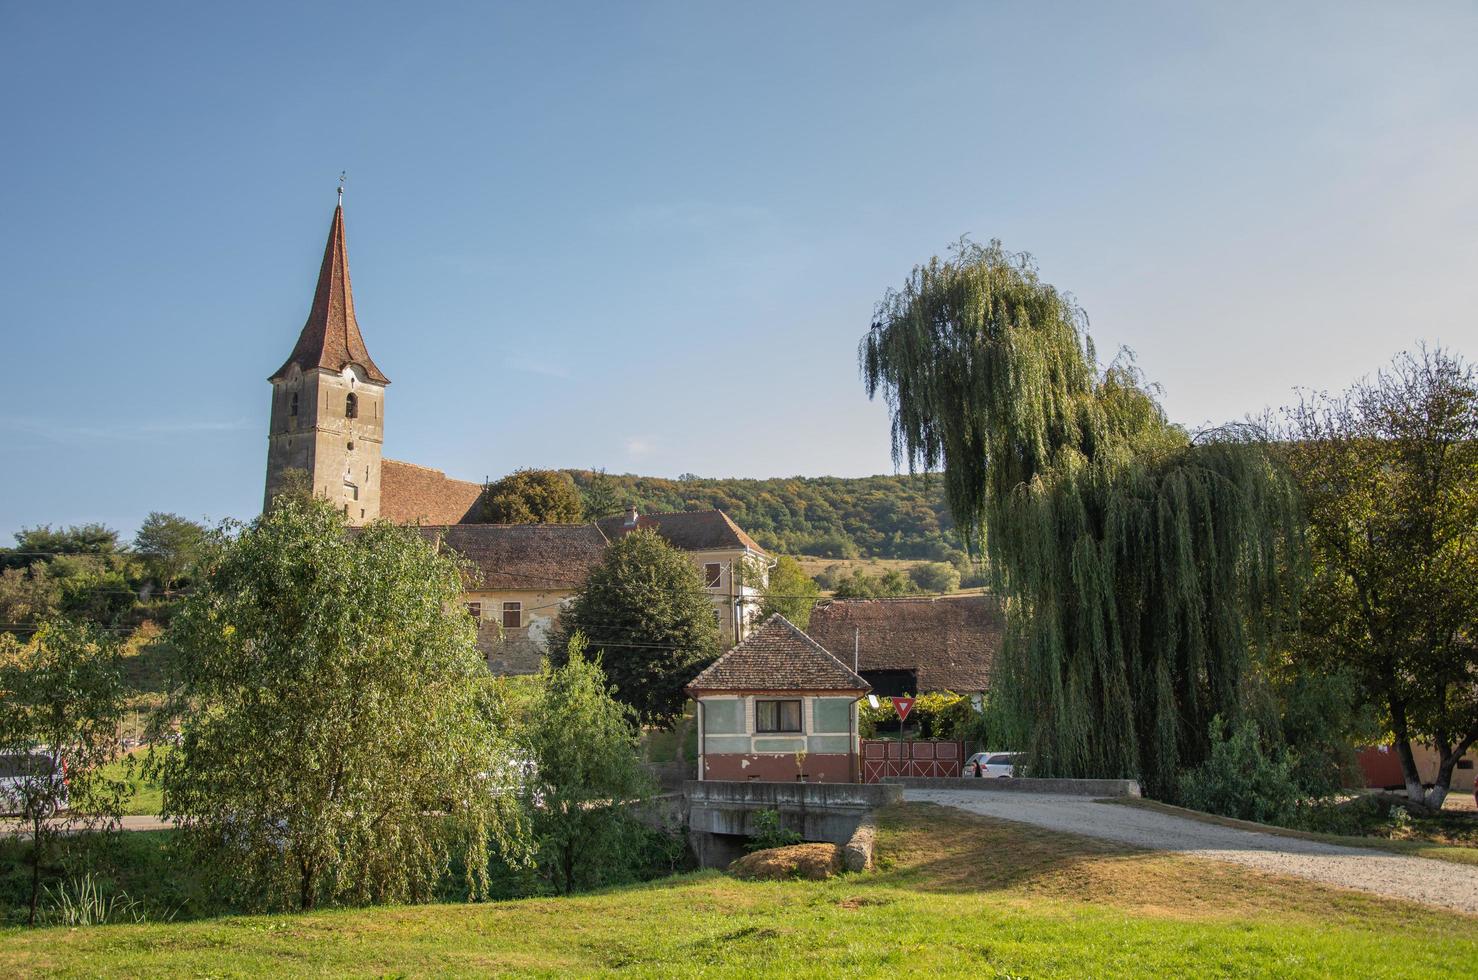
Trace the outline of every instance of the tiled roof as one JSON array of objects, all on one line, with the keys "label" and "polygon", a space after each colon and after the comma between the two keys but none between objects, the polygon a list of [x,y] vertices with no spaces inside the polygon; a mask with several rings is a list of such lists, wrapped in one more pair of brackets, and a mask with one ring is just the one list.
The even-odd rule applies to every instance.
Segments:
[{"label": "tiled roof", "polygon": [[652,528],[677,549],[689,551],[748,549],[759,554],[765,554],[763,549],[721,510],[699,511],[649,514],[639,514],[634,528],[630,521],[630,514],[604,518],[598,522],[603,532],[613,540],[638,528]]},{"label": "tiled roof", "polygon": [[1004,616],[997,598],[981,594],[934,598],[908,598],[822,601],[814,609],[806,632],[829,649],[850,655],[856,637],[859,670],[915,670],[918,693],[948,690],[966,694],[988,689],[991,668],[1004,636]]},{"label": "tiled roof", "polygon": [[813,639],[776,612],[756,630],[691,681],[687,687],[688,693],[731,691],[834,691],[864,693],[870,685]]},{"label": "tiled roof", "polygon": [[482,484],[448,478],[442,471],[385,458],[382,462],[381,476],[380,511],[382,518],[400,524],[446,525],[463,523],[476,518],[477,506],[483,490]]},{"label": "tiled roof", "polygon": [[459,524],[447,526],[422,526],[421,531],[427,537],[460,554],[473,565],[473,577],[468,583],[469,590],[493,590],[571,589],[579,587],[601,558],[607,544],[605,537],[593,524],[506,525],[498,524]]},{"label": "tiled roof", "polygon": [[387,385],[390,381],[376,366],[369,355],[355,316],[349,272],[341,204],[335,210],[315,292],[312,308],[292,354],[269,380],[278,380],[286,376],[291,366],[295,364],[304,371],[322,368],[341,372],[350,362],[359,365],[370,380]]}]

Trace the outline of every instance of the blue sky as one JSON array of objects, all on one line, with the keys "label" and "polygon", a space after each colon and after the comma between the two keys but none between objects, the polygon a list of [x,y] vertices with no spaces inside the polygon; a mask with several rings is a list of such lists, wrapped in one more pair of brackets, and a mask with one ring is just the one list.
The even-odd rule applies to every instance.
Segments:
[{"label": "blue sky", "polygon": [[29,525],[101,520],[129,533],[150,509],[203,517],[252,517],[261,506],[269,384],[306,316],[340,171],[347,170],[346,217],[358,315],[373,357],[390,377],[385,453],[475,480],[530,466],[588,466],[658,475],[855,475],[892,471],[885,409],[864,399],[854,350],[883,291],[964,233],[1034,253],[1046,277],[1078,297],[1102,353],[1132,347],[1175,419],[1197,427],[1289,402],[1295,386],[1341,388],[1423,338],[1478,358],[1478,19],[1472,3],[1094,3],[248,4],[38,4],[4,0],[0,60],[5,150],[0,179],[0,332],[5,368],[0,430],[0,536]]}]

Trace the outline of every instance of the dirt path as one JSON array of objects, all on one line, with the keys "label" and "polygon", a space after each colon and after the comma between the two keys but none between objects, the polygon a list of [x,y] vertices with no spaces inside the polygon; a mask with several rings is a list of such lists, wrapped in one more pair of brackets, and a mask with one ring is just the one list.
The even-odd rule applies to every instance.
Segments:
[{"label": "dirt path", "polygon": [[906,790],[906,800],[953,806],[971,813],[1035,825],[1052,830],[1105,839],[1148,849],[1171,851],[1231,862],[1274,873],[1292,875],[1332,885],[1478,914],[1478,868],[1435,860],[1386,854],[1371,849],[1351,848],[1218,826],[1134,807],[1102,803],[1083,797],[1011,792],[927,790]]}]

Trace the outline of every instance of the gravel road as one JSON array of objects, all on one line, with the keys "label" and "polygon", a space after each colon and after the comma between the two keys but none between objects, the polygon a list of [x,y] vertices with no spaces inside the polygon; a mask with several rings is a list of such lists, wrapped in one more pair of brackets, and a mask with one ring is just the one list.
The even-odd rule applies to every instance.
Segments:
[{"label": "gravel road", "polygon": [[[121,829],[128,831],[139,831],[168,829],[172,827],[171,823],[156,815],[126,815],[121,818]],[[9,817],[0,819],[0,837],[22,837],[29,838],[30,834],[29,824],[21,820]],[[75,830],[70,819],[65,816],[52,817],[49,824],[65,833]]]},{"label": "gravel road", "polygon": [[1478,868],[1436,860],[1387,854],[1373,849],[1345,847],[1224,827],[1130,806],[1101,803],[1089,798],[1016,792],[926,790],[907,789],[906,800],[949,805],[976,814],[1035,825],[1053,830],[1110,840],[1146,849],[1170,851],[1237,863],[1268,872],[1291,875],[1323,883],[1478,914]]}]

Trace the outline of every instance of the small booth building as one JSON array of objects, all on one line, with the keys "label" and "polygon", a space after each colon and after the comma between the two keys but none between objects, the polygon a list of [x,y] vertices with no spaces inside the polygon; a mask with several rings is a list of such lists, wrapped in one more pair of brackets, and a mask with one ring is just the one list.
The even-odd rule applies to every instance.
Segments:
[{"label": "small booth building", "polygon": [[860,781],[857,702],[870,690],[867,681],[778,613],[771,616],[750,635],[695,678],[685,689],[697,704],[699,733],[699,779],[722,781],[797,781],[843,783]]}]

